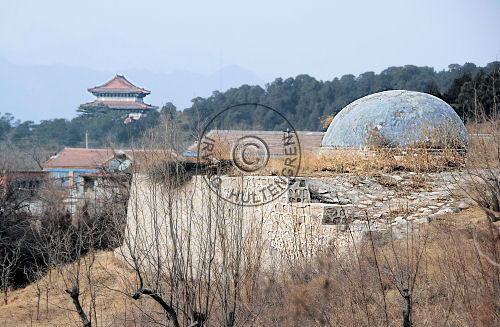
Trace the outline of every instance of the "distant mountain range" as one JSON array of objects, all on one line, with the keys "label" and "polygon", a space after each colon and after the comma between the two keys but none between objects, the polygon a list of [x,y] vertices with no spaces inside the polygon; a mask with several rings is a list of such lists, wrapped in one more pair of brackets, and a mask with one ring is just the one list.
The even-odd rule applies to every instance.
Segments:
[{"label": "distant mountain range", "polygon": [[13,64],[0,57],[0,87],[3,93],[0,105],[0,113],[12,113],[16,119],[37,121],[58,118],[74,118],[79,105],[92,100],[93,96],[87,92],[88,88],[102,84],[112,78],[116,73],[125,75],[131,82],[140,87],[150,90],[152,94],[144,98],[146,102],[160,107],[167,102],[171,102],[180,110],[191,106],[191,99],[198,97],[209,97],[214,90],[222,91],[245,84],[254,85],[262,85],[263,81],[254,73],[238,66],[227,66],[218,71],[211,74],[203,74],[186,71],[176,71],[168,73],[132,69],[123,71],[109,72],[94,70],[86,68],[61,65],[49,65]]}]

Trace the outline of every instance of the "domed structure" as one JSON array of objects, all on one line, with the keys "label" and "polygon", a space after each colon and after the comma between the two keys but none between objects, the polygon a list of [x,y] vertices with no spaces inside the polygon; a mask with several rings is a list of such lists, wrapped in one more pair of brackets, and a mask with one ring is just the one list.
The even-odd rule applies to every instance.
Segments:
[{"label": "domed structure", "polygon": [[428,94],[419,92],[402,90],[392,90],[372,94],[359,99],[346,106],[335,116],[323,138],[321,146],[346,147],[361,147],[373,145],[386,146],[409,146],[450,147],[463,148],[467,143],[468,137],[465,127],[456,112],[445,102],[438,98]]}]

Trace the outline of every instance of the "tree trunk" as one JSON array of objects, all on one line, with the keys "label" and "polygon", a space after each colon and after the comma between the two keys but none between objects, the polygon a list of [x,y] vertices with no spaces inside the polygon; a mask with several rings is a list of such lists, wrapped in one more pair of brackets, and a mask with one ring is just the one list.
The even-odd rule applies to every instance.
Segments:
[{"label": "tree trunk", "polygon": [[77,287],[73,286],[74,287],[70,290],[71,289],[66,289],[66,291],[71,297],[73,301],[73,302],[83,324],[83,327],[91,327],[91,324],[81,306],[79,299],[79,291]]},{"label": "tree trunk", "polygon": [[403,290],[402,294],[405,301],[405,309],[403,312],[403,327],[411,327],[411,297],[409,293],[408,289],[403,289]]},{"label": "tree trunk", "polygon": [[38,322],[39,318],[40,309],[41,295],[41,290],[39,285],[37,281],[37,308],[36,319]]},{"label": "tree trunk", "polygon": [[175,327],[180,327],[178,320],[177,314],[173,307],[169,306],[163,299],[161,296],[160,296],[155,292],[149,289],[141,289],[132,296],[133,299],[137,299],[141,296],[139,295],[142,294],[148,295],[152,298],[158,303],[159,303],[167,314],[167,316],[172,322],[174,326]]},{"label": "tree trunk", "polygon": [[4,304],[7,305],[8,303],[8,286],[9,288],[8,281],[9,281],[8,276],[9,272],[8,271],[6,272],[4,271],[2,275],[2,282],[4,297]]}]

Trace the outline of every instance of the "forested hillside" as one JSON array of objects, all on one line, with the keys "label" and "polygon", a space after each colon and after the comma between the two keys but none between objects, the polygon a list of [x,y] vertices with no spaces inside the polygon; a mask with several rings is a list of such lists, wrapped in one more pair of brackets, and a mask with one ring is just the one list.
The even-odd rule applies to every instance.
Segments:
[{"label": "forested hillside", "polygon": [[[130,146],[130,141],[140,139],[144,131],[159,124],[161,116],[161,112],[178,121],[186,135],[193,135],[193,129],[224,108],[239,103],[260,103],[268,105],[278,110],[292,122],[297,130],[322,130],[321,120],[335,114],[346,105],[356,99],[375,92],[393,89],[403,89],[427,92],[440,97],[452,105],[462,119],[466,120],[482,109],[488,114],[492,115],[500,93],[500,62],[492,62],[481,68],[469,62],[463,65],[452,64],[447,70],[436,72],[432,67],[420,67],[409,65],[401,67],[390,67],[378,74],[367,72],[357,76],[347,75],[327,81],[319,81],[309,75],[300,75],[294,78],[278,78],[264,87],[244,85],[224,92],[215,91],[212,96],[205,98],[198,97],[192,100],[192,106],[181,111],[176,110],[175,106],[169,102],[160,111],[154,111],[141,119],[125,125],[123,114],[115,113],[107,113],[91,116],[80,115],[71,120],[57,119],[42,121],[37,124],[32,121],[17,121],[13,115],[7,112],[15,112],[15,108],[0,108],[0,143],[19,149],[34,147],[50,148],[56,151],[65,146],[81,147],[85,145],[85,133],[88,132],[89,147],[100,147],[112,144],[119,146]],[[234,121],[235,127],[259,127],[263,129],[276,130],[283,128],[278,123],[257,116],[247,121]],[[168,93],[163,96],[168,99]]]},{"label": "forested hillside", "polygon": [[[300,75],[294,78],[283,79],[279,78],[264,87],[244,85],[238,88],[231,89],[224,93],[216,92],[209,98],[194,98],[192,107],[184,110],[183,115],[189,117],[188,121],[196,121],[198,117],[209,117],[226,107],[236,103],[255,102],[266,104],[280,111],[300,130],[320,130],[322,118],[335,114],[352,101],[375,92],[394,89],[402,89],[426,92],[442,98],[453,106],[459,115],[464,120],[473,113],[474,93],[476,88],[477,96],[487,111],[491,111],[493,96],[493,85],[496,89],[496,95],[500,94],[498,62],[493,62],[482,68],[470,63],[463,65],[450,65],[448,70],[436,72],[431,67],[418,67],[409,65],[402,67],[391,67],[378,74],[371,72],[364,73],[356,77],[352,75],[344,75],[340,79],[336,78],[331,81],[319,81],[309,75]],[[264,121],[259,117],[255,117],[251,124],[259,124],[266,129],[281,129],[271,121]]]}]

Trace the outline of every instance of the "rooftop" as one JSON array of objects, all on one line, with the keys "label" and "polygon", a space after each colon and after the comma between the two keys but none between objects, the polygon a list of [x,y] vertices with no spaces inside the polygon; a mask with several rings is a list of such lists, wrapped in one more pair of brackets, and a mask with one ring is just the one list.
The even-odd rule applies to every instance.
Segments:
[{"label": "rooftop", "polygon": [[[283,155],[283,138],[286,132],[280,131],[255,131],[233,130],[210,130],[205,136],[212,139],[215,141],[216,147],[230,147],[236,143],[241,138],[248,135],[257,136],[263,140],[267,145],[271,156],[279,156]],[[297,131],[297,136],[299,140],[302,153],[303,151],[312,151],[314,147],[319,147],[323,138],[324,132]],[[196,154],[198,150],[198,143],[195,143],[188,147],[188,153],[185,154]]]},{"label": "rooftop", "polygon": [[151,92],[143,88],[139,88],[126,79],[123,75],[116,74],[114,78],[107,82],[99,86],[92,88],[88,89],[89,92],[94,93],[141,93],[145,95],[149,94]]},{"label": "rooftop", "polygon": [[164,150],[149,150],[115,149],[98,149],[72,148],[66,147],[56,155],[50,158],[43,166],[44,169],[99,169],[105,166],[110,161],[117,156],[124,155],[129,159],[140,160],[166,160],[175,158],[175,154],[173,152]]},{"label": "rooftop", "polygon": [[112,149],[96,149],[74,148],[70,148],[66,147],[56,155],[50,158],[43,166],[44,169],[59,168],[72,168],[93,169],[97,169],[101,167],[115,156],[115,154],[121,152],[118,150],[116,151]]}]

